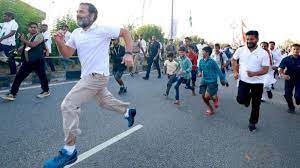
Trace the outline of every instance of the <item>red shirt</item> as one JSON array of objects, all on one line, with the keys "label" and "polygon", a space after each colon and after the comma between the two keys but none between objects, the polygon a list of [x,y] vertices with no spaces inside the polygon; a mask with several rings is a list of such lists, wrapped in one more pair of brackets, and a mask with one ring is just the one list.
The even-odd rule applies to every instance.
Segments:
[{"label": "red shirt", "polygon": [[191,60],[193,67],[192,65],[192,69],[193,71],[197,70],[197,65],[198,55],[194,52],[188,52],[187,56],[189,56],[187,57]]}]

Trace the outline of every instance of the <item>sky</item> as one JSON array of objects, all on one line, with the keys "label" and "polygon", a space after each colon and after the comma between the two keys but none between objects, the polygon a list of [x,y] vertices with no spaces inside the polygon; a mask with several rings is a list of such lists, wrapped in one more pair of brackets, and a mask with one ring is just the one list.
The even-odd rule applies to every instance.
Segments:
[{"label": "sky", "polygon": [[[196,35],[203,37],[206,41],[213,42],[232,43],[233,37],[237,38],[241,38],[241,20],[243,20],[247,27],[246,30],[258,30],[260,34],[260,41],[274,41],[281,43],[288,39],[300,41],[300,23],[299,19],[300,1],[294,0],[232,0],[174,0],[174,18],[176,25],[177,37]],[[33,6],[46,12],[47,18],[44,22],[51,26],[55,19],[63,16],[69,13],[75,17],[80,2],[89,2],[95,4],[99,12],[97,23],[99,24],[124,27],[122,25],[133,24],[137,26],[148,24],[155,24],[161,26],[166,35],[169,35],[171,15],[171,0],[80,0],[22,0]],[[192,16],[192,28],[189,24],[190,15]]]}]

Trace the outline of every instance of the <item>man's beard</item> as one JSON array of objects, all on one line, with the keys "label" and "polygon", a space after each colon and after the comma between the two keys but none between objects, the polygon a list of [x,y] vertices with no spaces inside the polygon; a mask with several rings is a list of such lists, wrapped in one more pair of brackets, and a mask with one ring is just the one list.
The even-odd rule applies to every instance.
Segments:
[{"label": "man's beard", "polygon": [[256,47],[257,43],[251,42],[247,42],[247,47],[250,49],[252,49]]},{"label": "man's beard", "polygon": [[91,25],[93,22],[91,19],[91,17],[87,16],[88,17],[78,18],[77,16],[77,25],[82,28],[85,28]]}]

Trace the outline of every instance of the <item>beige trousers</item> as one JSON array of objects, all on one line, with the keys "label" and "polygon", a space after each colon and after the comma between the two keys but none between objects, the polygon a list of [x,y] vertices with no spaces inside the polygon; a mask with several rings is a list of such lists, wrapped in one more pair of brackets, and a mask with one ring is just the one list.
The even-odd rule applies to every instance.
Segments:
[{"label": "beige trousers", "polygon": [[91,99],[96,97],[97,104],[102,107],[108,110],[115,111],[121,114],[125,113],[130,103],[123,102],[117,99],[108,91],[107,86],[109,79],[109,77],[103,75],[97,74],[91,74],[79,80],[79,81],[71,90],[67,95],[63,101],[61,105],[61,109],[63,118],[63,126],[65,137],[65,142],[67,143],[74,139],[78,135],[82,132],[79,128],[79,121],[81,109],[81,105]]},{"label": "beige trousers", "polygon": [[142,54],[140,53],[135,53],[133,54],[134,56],[134,60],[133,73],[138,73],[139,71],[139,67],[141,66],[142,58]]}]

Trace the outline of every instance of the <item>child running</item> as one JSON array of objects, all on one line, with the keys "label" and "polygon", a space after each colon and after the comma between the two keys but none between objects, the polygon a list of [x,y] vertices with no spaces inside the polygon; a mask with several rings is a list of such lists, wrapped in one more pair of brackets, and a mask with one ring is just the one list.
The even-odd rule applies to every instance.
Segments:
[{"label": "child running", "polygon": [[176,73],[179,68],[179,64],[174,60],[174,53],[168,53],[167,55],[168,61],[167,59],[164,63],[164,71],[167,76],[168,80],[166,92],[165,91],[164,96],[168,97],[171,86],[172,88],[173,82],[174,84],[177,80],[177,78]]},{"label": "child running", "polygon": [[184,47],[180,47],[178,52],[179,54],[179,60],[180,70],[178,74],[176,86],[175,84],[176,95],[175,98],[176,100],[174,104],[180,105],[179,98],[179,88],[182,83],[185,83],[187,87],[185,88],[192,90],[193,95],[195,90],[194,87],[193,87],[190,86],[191,73],[192,67],[192,63],[188,57],[187,59],[186,53],[187,49]]},{"label": "child running", "polygon": [[224,86],[225,84],[225,78],[218,65],[215,60],[213,60],[210,56],[212,52],[212,48],[210,47],[203,47],[202,52],[203,57],[200,61],[198,67],[199,77],[203,77],[202,78],[200,86],[199,94],[203,94],[202,95],[203,100],[208,107],[208,109],[205,114],[209,116],[213,115],[215,113],[213,108],[211,104],[210,105],[210,100],[213,100],[215,109],[218,108],[219,104],[219,97],[217,96],[218,86],[218,82],[217,80],[219,76],[222,85]]}]

